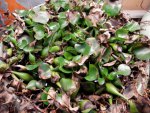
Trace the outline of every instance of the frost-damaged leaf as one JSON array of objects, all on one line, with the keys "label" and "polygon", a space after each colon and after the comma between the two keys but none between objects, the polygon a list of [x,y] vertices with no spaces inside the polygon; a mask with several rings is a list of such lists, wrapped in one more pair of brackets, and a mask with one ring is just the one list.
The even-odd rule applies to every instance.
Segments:
[{"label": "frost-damaged leaf", "polygon": [[142,60],[146,60],[150,59],[150,48],[142,47],[144,48],[139,48],[135,50],[134,49],[134,53],[138,59]]},{"label": "frost-damaged leaf", "polygon": [[79,103],[80,108],[82,111],[82,113],[88,113],[93,109],[97,107],[93,105],[91,101],[87,100],[81,100]]},{"label": "frost-damaged leaf", "polygon": [[80,16],[79,12],[77,12],[73,11],[75,12],[71,11],[67,13],[67,16],[70,23],[74,25],[77,23],[80,18]]},{"label": "frost-damaged leaf", "polygon": [[[148,75],[143,75],[143,76],[140,74],[139,74],[136,80],[136,89],[139,95],[140,94],[142,96],[143,96],[146,90],[148,85],[149,77]],[[146,69],[145,70],[146,72]]]},{"label": "frost-damaged leaf", "polygon": [[56,100],[60,105],[64,107],[69,108],[69,110],[73,112],[77,112],[79,108],[77,105],[77,107],[73,107],[71,106],[70,97],[68,95],[64,94],[57,94],[56,99]]},{"label": "frost-damaged leaf", "polygon": [[60,81],[61,86],[64,91],[71,95],[74,93],[78,93],[77,92],[79,88],[77,85],[77,82],[71,79],[66,78],[62,78]]},{"label": "frost-damaged leaf", "polygon": [[46,11],[37,11],[39,12],[34,12],[36,13],[31,16],[31,17],[33,21],[38,23],[45,24],[49,21],[50,17],[50,14]]},{"label": "frost-damaged leaf", "polygon": [[97,56],[98,52],[99,48],[100,50],[100,46],[98,42],[95,38],[87,38],[86,41],[89,46],[90,46],[90,50],[89,55],[92,55],[94,52]]},{"label": "frost-damaged leaf", "polygon": [[19,37],[18,43],[18,47],[21,49],[23,49],[33,41],[34,41],[34,38],[32,38],[27,35],[23,35],[23,37],[22,35],[20,39]]},{"label": "frost-damaged leaf", "polygon": [[113,5],[105,4],[103,7],[104,12],[109,16],[116,16],[120,13],[121,7],[120,5]]},{"label": "frost-damaged leaf", "polygon": [[97,79],[99,75],[98,70],[94,64],[89,64],[89,68],[88,73],[85,78],[87,81],[93,81]]},{"label": "frost-damaged leaf", "polygon": [[131,69],[128,65],[124,64],[120,64],[118,67],[118,74],[120,74],[126,76],[130,75],[131,73]]},{"label": "frost-damaged leaf", "polygon": [[40,64],[38,69],[39,77],[42,79],[47,79],[51,78],[51,74],[50,65],[46,63],[44,63],[44,62]]},{"label": "frost-damaged leaf", "polygon": [[0,57],[3,57],[3,42],[0,42]]},{"label": "frost-damaged leaf", "polygon": [[137,30],[140,30],[140,24],[139,26],[138,22],[132,21],[130,22],[129,22],[124,26],[125,28],[126,29],[131,32],[133,32]]}]

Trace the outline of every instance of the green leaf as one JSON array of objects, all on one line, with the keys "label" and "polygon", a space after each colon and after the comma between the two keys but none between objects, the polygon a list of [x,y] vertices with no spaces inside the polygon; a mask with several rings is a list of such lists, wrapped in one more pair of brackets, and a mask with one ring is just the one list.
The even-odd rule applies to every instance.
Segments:
[{"label": "green leaf", "polygon": [[31,53],[29,53],[29,62],[32,64],[34,64],[36,59],[34,55]]},{"label": "green leaf", "polygon": [[30,71],[35,69],[40,65],[36,64],[33,64],[35,65],[26,65],[26,69]]},{"label": "green leaf", "polygon": [[66,13],[67,12],[61,12],[58,14],[58,18],[61,19],[66,19],[67,18]]},{"label": "green leaf", "polygon": [[141,48],[135,49],[134,52],[135,55],[138,59],[143,60],[149,60],[150,58],[150,48],[143,47]]},{"label": "green leaf", "polygon": [[37,81],[36,80],[32,80],[27,84],[26,88],[31,90],[35,90],[36,88],[36,83]]},{"label": "green leaf", "polygon": [[133,32],[137,30],[140,30],[140,24],[139,26],[138,22],[132,21],[130,22],[129,22],[123,27],[126,28],[128,31]]},{"label": "green leaf", "polygon": [[41,57],[44,58],[48,56],[49,52],[49,46],[48,46],[44,48],[43,49],[41,52]]},{"label": "green leaf", "polygon": [[[47,87],[43,90],[46,91],[42,93],[41,96],[41,100],[45,101],[43,102],[45,105],[49,105],[49,103],[47,99],[48,95],[48,90],[49,92],[50,87]],[[45,92],[46,92],[46,93],[45,94]]]},{"label": "green leaf", "polygon": [[61,67],[68,63],[68,61],[62,57],[56,57],[54,60],[54,62],[55,64],[60,66]]},{"label": "green leaf", "polygon": [[98,81],[99,85],[103,85],[105,83],[105,79],[103,78],[98,78]]},{"label": "green leaf", "polygon": [[69,0],[61,0],[55,1],[57,0],[51,0],[50,2],[54,7],[54,8],[57,12],[61,7],[67,10],[68,8]]},{"label": "green leaf", "polygon": [[89,45],[85,43],[83,44],[75,44],[75,48],[77,52],[82,53],[84,55],[90,55],[90,51],[91,49]]},{"label": "green leaf", "polygon": [[128,65],[124,64],[120,64],[118,67],[118,74],[120,74],[126,76],[130,75],[131,73],[131,69]]},{"label": "green leaf", "polygon": [[33,31],[35,32],[35,36],[34,34],[35,39],[40,40],[44,38],[45,36],[45,28],[41,25],[35,25],[37,26],[33,27]]},{"label": "green leaf", "polygon": [[64,67],[59,67],[59,70],[64,73],[68,74],[72,73],[72,71],[68,69],[62,68]]},{"label": "green leaf", "polygon": [[115,16],[119,15],[121,8],[121,6],[119,5],[113,5],[105,4],[103,7],[104,12],[109,16]]},{"label": "green leaf", "polygon": [[34,47],[31,47],[27,46],[22,49],[26,52],[33,52],[34,51]]},{"label": "green leaf", "polygon": [[28,13],[28,10],[16,10],[17,14],[19,14],[20,17],[24,17],[28,15],[29,11]]},{"label": "green leaf", "polygon": [[35,40],[27,35],[23,35],[23,37],[22,35],[20,39],[19,37],[18,43],[18,47],[21,49],[23,49],[33,41]]},{"label": "green leaf", "polygon": [[121,28],[117,30],[116,33],[116,37],[122,38],[126,39],[128,35],[128,31],[126,29],[122,28]]},{"label": "green leaf", "polygon": [[100,70],[100,74],[103,76],[101,77],[106,77],[108,74],[108,69],[104,67],[101,67]]},{"label": "green leaf", "polygon": [[2,73],[6,71],[9,67],[10,66],[1,60],[0,61],[0,73]]},{"label": "green leaf", "polygon": [[114,43],[120,42],[124,42],[126,39],[118,37],[111,37],[109,40],[109,42]]},{"label": "green leaf", "polygon": [[64,54],[65,59],[70,60],[73,58],[72,54],[68,52],[65,51]]},{"label": "green leaf", "polygon": [[68,26],[69,22],[67,20],[63,19],[59,19],[60,28],[62,29]]},{"label": "green leaf", "polygon": [[60,47],[58,46],[52,46],[49,50],[49,52],[53,53],[56,52],[60,51]]},{"label": "green leaf", "polygon": [[71,90],[76,88],[75,82],[71,79],[66,78],[62,78],[60,81],[61,86],[63,90],[67,92]]},{"label": "green leaf", "polygon": [[48,25],[50,29],[50,30],[55,31],[57,31],[60,27],[59,23],[55,22],[52,22],[48,24]]},{"label": "green leaf", "polygon": [[136,105],[133,101],[129,100],[128,102],[129,102],[130,109],[130,113],[139,113],[139,112]]},{"label": "green leaf", "polygon": [[111,83],[106,83],[106,90],[107,92],[121,97],[126,100],[127,100],[125,96],[124,96],[120,93],[119,92],[115,86]]},{"label": "green leaf", "polygon": [[110,72],[112,73],[108,74],[107,79],[112,80],[113,80],[117,77],[118,73],[116,72]]},{"label": "green leaf", "polygon": [[97,79],[98,77],[98,73],[99,75],[98,70],[95,65],[91,64],[90,63],[88,73],[85,78],[87,81],[93,81]]}]

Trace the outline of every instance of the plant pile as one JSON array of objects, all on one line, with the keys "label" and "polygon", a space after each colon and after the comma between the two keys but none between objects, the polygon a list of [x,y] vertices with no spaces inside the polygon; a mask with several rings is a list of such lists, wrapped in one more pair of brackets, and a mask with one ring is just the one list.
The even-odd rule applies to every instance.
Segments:
[{"label": "plant pile", "polygon": [[95,113],[104,111],[107,112],[112,112],[112,108],[116,108],[123,112],[137,113],[139,110],[134,102],[140,96],[145,96],[148,100],[148,95],[146,92],[148,81],[148,75],[146,68],[147,60],[150,59],[150,40],[146,37],[140,34],[139,35],[140,25],[136,22],[128,18],[120,12],[121,7],[118,5],[113,5],[105,3],[101,1],[94,2],[89,0],[85,1],[81,0],[50,0],[44,4],[34,8],[31,10],[20,10],[13,14],[16,19],[12,25],[7,27],[3,36],[2,37],[0,45],[1,50],[0,55],[1,56],[0,63],[0,71],[3,75],[3,78],[8,77],[6,78],[14,83],[8,86],[15,87],[14,91],[18,97],[20,96],[24,97],[31,102],[35,109],[39,110],[41,112],[48,112],[52,113],[59,112],[70,112]]}]

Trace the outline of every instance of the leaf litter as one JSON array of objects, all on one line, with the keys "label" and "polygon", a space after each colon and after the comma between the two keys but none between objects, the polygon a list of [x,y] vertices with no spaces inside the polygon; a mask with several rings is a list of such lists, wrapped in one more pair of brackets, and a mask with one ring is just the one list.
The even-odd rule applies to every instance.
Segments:
[{"label": "leaf litter", "polygon": [[70,0],[47,0],[46,3],[29,10],[20,10],[13,14],[16,19],[13,24],[7,26],[3,32],[2,39],[0,43],[0,106],[0,112],[26,112],[57,113],[61,112],[74,113],[100,113],[98,112],[107,113],[147,113],[150,111],[149,94],[149,75],[150,43],[148,37],[144,36],[139,33],[140,29],[139,23],[129,18],[122,14],[120,5],[110,4],[100,1]]}]

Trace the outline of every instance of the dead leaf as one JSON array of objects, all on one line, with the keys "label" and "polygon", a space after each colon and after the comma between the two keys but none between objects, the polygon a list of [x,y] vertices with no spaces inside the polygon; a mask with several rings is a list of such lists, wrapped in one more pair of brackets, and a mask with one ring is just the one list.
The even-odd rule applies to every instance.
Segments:
[{"label": "dead leaf", "polygon": [[107,67],[115,65],[116,61],[116,60],[113,61],[105,64],[102,66],[106,66]]}]

